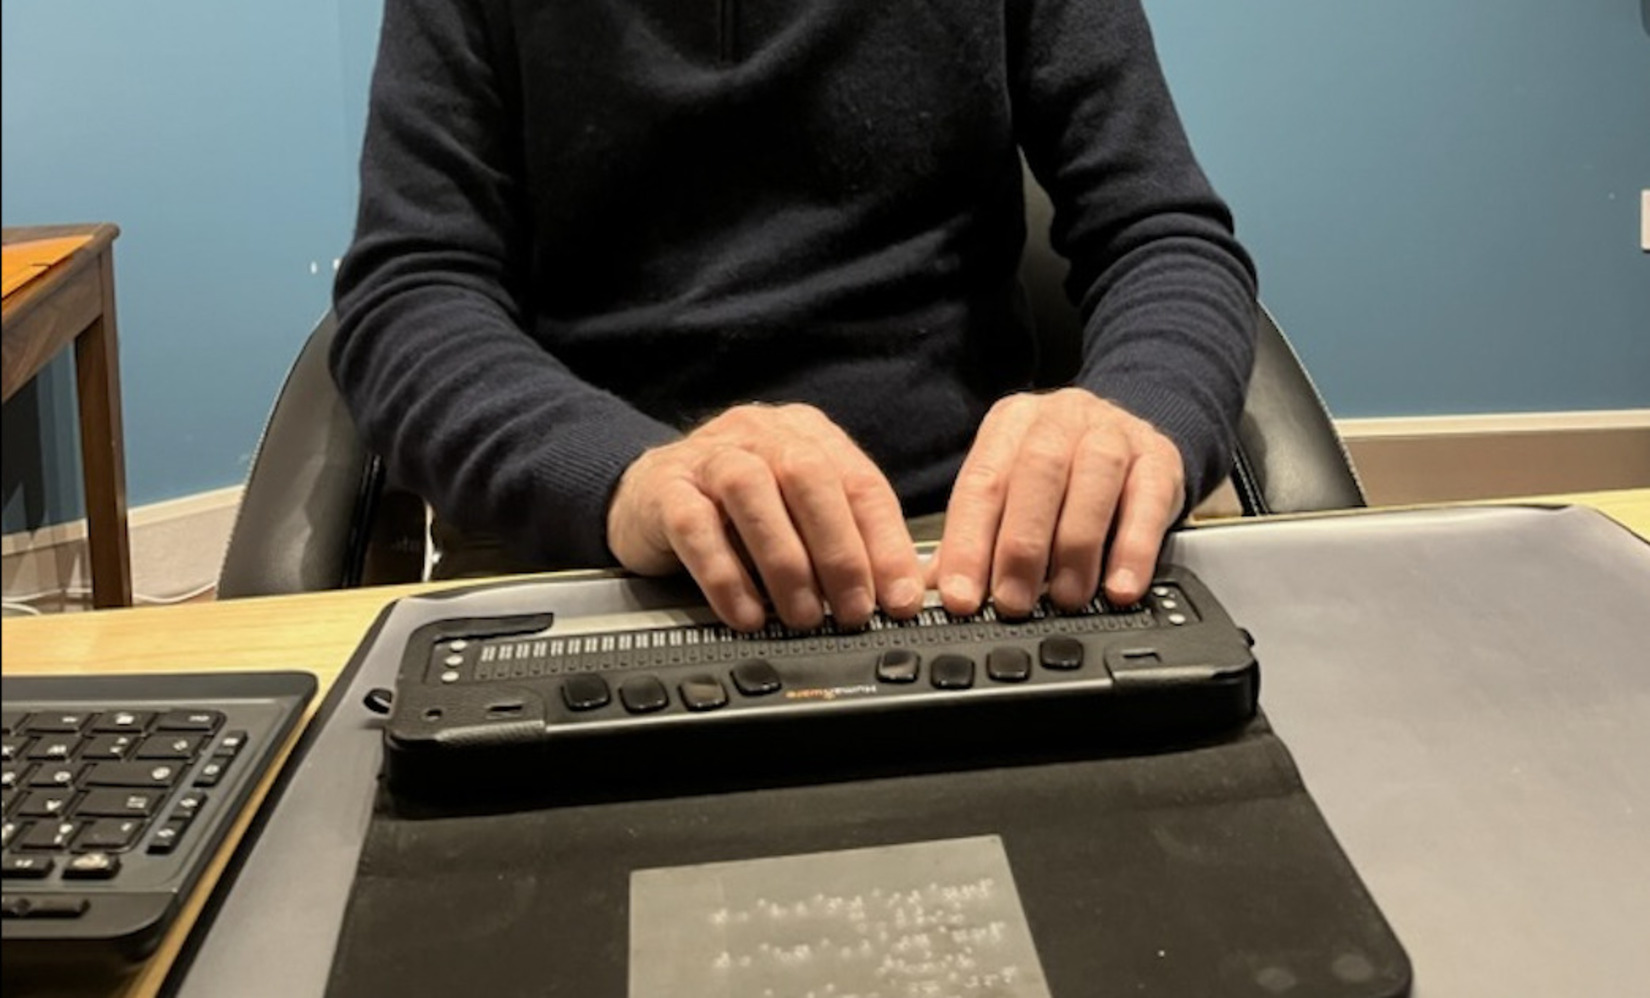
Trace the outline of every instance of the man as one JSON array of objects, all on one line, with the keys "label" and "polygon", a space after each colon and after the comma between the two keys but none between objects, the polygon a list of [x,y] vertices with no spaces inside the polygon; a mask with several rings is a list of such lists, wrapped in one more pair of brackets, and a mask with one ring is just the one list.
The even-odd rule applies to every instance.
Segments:
[{"label": "man", "polygon": [[[765,620],[762,592],[788,625],[862,624],[878,605],[896,617],[914,614],[930,581],[953,612],[1027,612],[1044,587],[1060,606],[1082,605],[1101,587],[1116,601],[1142,595],[1166,529],[1223,475],[1253,353],[1253,270],[1189,149],[1163,83],[1139,0],[601,0],[532,4],[499,0],[389,0],[364,147],[358,235],[339,273],[334,373],[368,441],[446,523],[499,534],[516,560],[549,567],[616,563],[645,575],[687,570],[725,622],[749,630]],[[1024,230],[1020,150],[1056,202],[1055,245],[1073,262],[1068,287],[1085,314],[1083,364],[1072,388],[1030,393],[1038,348],[1015,276]],[[904,517],[946,510],[941,548],[924,579]]]}]

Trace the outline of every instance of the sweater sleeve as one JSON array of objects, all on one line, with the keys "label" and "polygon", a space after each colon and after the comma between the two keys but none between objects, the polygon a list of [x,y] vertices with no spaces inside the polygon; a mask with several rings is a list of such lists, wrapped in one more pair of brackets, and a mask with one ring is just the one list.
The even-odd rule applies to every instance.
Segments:
[{"label": "sweater sleeve", "polygon": [[460,527],[494,531],[524,559],[558,566],[611,564],[605,533],[606,508],[620,475],[644,449],[677,437],[675,431],[578,378],[524,330],[524,276],[531,254],[526,199],[522,190],[520,138],[508,106],[510,80],[494,61],[485,17],[475,0],[388,0],[384,16],[361,164],[361,195],[355,240],[342,262],[333,295],[340,325],[331,359],[333,375],[368,445],[385,458],[396,480],[425,497],[442,517]]},{"label": "sweater sleeve", "polygon": [[1233,235],[1231,215],[1198,166],[1166,87],[1140,0],[1017,0],[1010,0],[1010,81],[1018,138],[1030,166],[1056,207],[1050,242],[1071,263],[1066,292],[1081,309],[1084,325],[1083,361],[1076,382],[1151,423],[1177,444],[1185,465],[1188,509],[1206,495],[1231,468],[1233,442],[1253,359],[1256,312],[1254,266]]}]

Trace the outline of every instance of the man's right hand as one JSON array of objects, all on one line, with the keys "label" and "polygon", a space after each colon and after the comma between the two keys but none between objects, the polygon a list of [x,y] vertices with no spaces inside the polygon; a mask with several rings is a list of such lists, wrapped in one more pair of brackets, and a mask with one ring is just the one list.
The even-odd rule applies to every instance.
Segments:
[{"label": "man's right hand", "polygon": [[738,630],[758,630],[766,620],[764,604],[741,552],[747,555],[782,621],[803,630],[821,624],[827,603],[839,623],[850,628],[864,625],[878,605],[896,618],[913,616],[921,607],[924,587],[914,547],[895,494],[883,474],[840,428],[811,405],[738,405],[697,428],[680,440],[645,452],[622,475],[607,516],[608,546],[623,567],[642,575],[664,575],[686,568],[721,619]]}]

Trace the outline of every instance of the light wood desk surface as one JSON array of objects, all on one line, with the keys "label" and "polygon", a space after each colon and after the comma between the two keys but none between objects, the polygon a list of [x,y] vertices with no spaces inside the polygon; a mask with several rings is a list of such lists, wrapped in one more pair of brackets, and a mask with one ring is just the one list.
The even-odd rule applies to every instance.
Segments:
[{"label": "light wood desk surface", "polygon": [[[455,586],[450,582],[163,607],[145,607],[26,618],[7,618],[0,632],[0,655],[6,675],[50,673],[136,673],[173,671],[291,669],[313,672],[321,682],[316,707],[379,612],[393,600],[418,592]],[[1551,496],[1519,501],[1582,505],[1598,509],[1650,541],[1650,488]],[[163,967],[181,940],[169,937],[158,958],[113,993],[126,997],[154,995],[162,982]]]}]

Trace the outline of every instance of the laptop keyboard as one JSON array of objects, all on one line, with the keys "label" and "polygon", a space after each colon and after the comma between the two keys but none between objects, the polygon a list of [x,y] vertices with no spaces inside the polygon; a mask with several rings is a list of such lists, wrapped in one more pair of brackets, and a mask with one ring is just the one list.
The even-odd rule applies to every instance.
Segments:
[{"label": "laptop keyboard", "polygon": [[140,958],[153,949],[275,759],[315,689],[314,677],[300,673],[228,673],[156,676],[7,677],[4,682],[3,733],[3,822],[0,826],[0,907],[8,963],[37,944],[36,956],[103,956],[116,963]]}]

